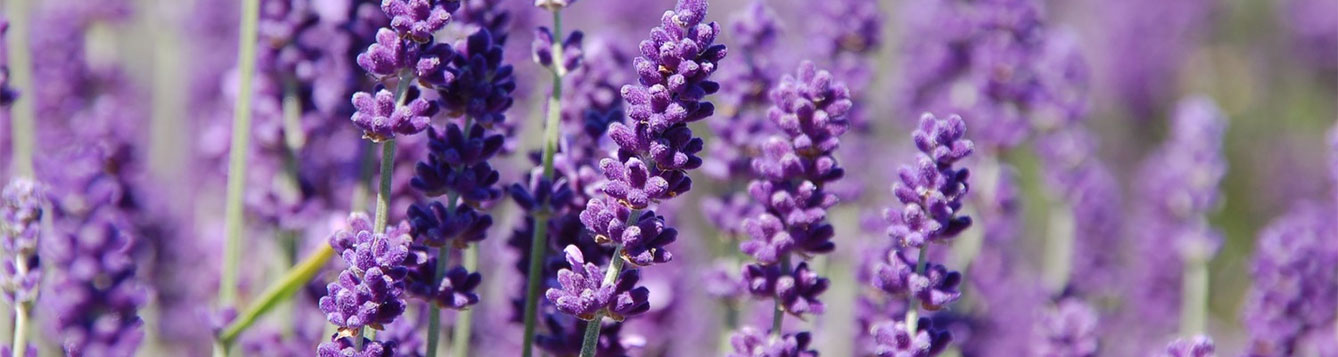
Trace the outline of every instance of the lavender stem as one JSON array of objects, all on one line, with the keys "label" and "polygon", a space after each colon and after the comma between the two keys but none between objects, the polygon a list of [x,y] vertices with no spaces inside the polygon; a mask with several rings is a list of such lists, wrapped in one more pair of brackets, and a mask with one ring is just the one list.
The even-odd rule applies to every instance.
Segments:
[{"label": "lavender stem", "polygon": [[1049,206],[1050,210],[1045,248],[1043,279],[1044,284],[1050,293],[1059,293],[1067,286],[1072,264],[1072,252],[1074,241],[1074,221],[1073,212],[1070,206],[1055,199]]},{"label": "lavender stem", "polygon": [[1202,256],[1192,256],[1185,260],[1185,267],[1182,282],[1181,331],[1182,336],[1196,336],[1204,333],[1206,329],[1206,313],[1208,298],[1208,281],[1207,258]]},{"label": "lavender stem", "polygon": [[[917,331],[918,325],[918,317],[919,300],[912,294],[907,296],[908,305],[908,309],[906,313],[906,331]],[[926,268],[926,264],[928,247],[926,246],[919,249],[918,258],[916,264],[916,276],[924,276]]]},{"label": "lavender stem", "polygon": [[[24,357],[27,350],[26,336],[27,332],[29,319],[27,302],[19,301],[14,301],[14,331],[12,349],[13,357]],[[27,258],[21,254],[16,254],[14,260],[16,271],[16,276],[27,276],[29,268],[27,262]]]},{"label": "lavender stem", "polygon": [[[535,335],[538,303],[541,287],[542,264],[545,258],[547,243],[547,227],[551,213],[546,202],[540,202],[534,216],[532,244],[530,248],[530,257],[523,318],[524,324],[522,349],[524,357],[532,357],[532,347]],[[552,48],[553,58],[557,59],[552,67],[553,81],[548,108],[548,115],[545,125],[542,159],[544,180],[551,180],[554,176],[554,157],[560,132],[562,85],[565,70],[561,62],[563,55],[563,47],[561,13],[559,9],[553,9],[553,33],[554,39]],[[596,327],[595,334],[599,331]]]},{"label": "lavender stem", "polygon": [[[435,304],[429,303],[429,315],[426,357],[435,357],[438,351],[440,336],[440,308]],[[449,251],[450,243],[446,243],[439,247],[435,264],[433,282],[438,285],[445,275],[447,265],[445,261],[449,259]],[[458,193],[452,191],[448,196],[447,211],[449,215],[453,215],[458,206]]]},{"label": "lavender stem", "polygon": [[[594,357],[598,344],[598,340],[603,318],[606,310],[600,310],[588,324],[584,333],[580,357]],[[621,273],[626,260],[622,258],[623,252],[623,245],[617,244],[613,253],[609,268],[605,274],[603,285],[610,285],[617,281],[618,277]],[[632,210],[627,221],[627,226],[631,226],[640,219],[641,214],[641,210]]]},{"label": "lavender stem", "polygon": [[242,24],[239,39],[239,48],[238,63],[240,68],[238,96],[235,102],[227,184],[227,199],[225,211],[226,247],[219,293],[219,303],[225,306],[237,303],[237,279],[241,250],[244,206],[243,199],[251,125],[251,105],[252,85],[255,69],[257,33],[257,26],[259,14],[259,0],[243,0],[242,5]]},{"label": "lavender stem", "polygon": [[[772,336],[781,336],[783,335],[781,331],[783,326],[784,308],[778,290],[774,300],[775,305],[774,307],[772,321]],[[781,274],[789,274],[791,270],[791,259],[789,254],[785,254],[780,259],[780,263]]]},{"label": "lavender stem", "polygon": [[[33,66],[30,52],[29,37],[29,17],[22,14],[30,14],[27,0],[9,0],[6,9],[8,14],[20,14],[19,16],[9,16],[10,32],[5,38],[12,84],[22,93],[35,93],[33,81]],[[13,147],[12,170],[16,177],[34,177],[34,172],[32,159],[35,136],[35,95],[24,95],[12,103],[12,127],[11,138]]]},{"label": "lavender stem", "polygon": [[[452,352],[451,356],[469,356],[470,340],[472,332],[472,323],[473,309],[467,309],[458,312],[455,328],[453,332],[452,342]],[[478,270],[478,249],[477,245],[471,245],[462,252],[464,269],[473,272]]]}]

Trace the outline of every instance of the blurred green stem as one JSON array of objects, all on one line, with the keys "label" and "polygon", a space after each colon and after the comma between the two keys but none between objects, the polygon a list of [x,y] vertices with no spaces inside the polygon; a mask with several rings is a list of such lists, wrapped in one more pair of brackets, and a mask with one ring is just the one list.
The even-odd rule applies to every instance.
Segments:
[{"label": "blurred green stem", "polygon": [[[426,357],[435,357],[438,351],[440,336],[440,308],[434,303],[429,303],[429,318],[427,336],[427,346]],[[446,268],[446,262],[449,258],[449,252],[450,242],[447,242],[439,247],[434,269],[434,282],[440,283],[445,274]],[[447,214],[449,216],[453,215],[458,205],[458,193],[453,192],[448,195]]]},{"label": "blurred green stem", "polygon": [[[774,336],[781,336],[782,334],[783,320],[785,311],[778,290],[776,296],[774,296],[774,306],[772,319],[771,334]],[[779,264],[781,277],[791,273],[791,256],[787,253],[781,257]]]},{"label": "blurred green stem", "polygon": [[[531,242],[523,319],[524,323],[522,353],[524,357],[532,357],[532,346],[536,329],[538,301],[542,282],[542,265],[545,259],[547,244],[547,228],[551,213],[546,202],[540,202],[538,211],[533,214],[533,234]],[[554,40],[552,48],[554,63],[551,69],[552,75],[552,86],[545,126],[542,159],[544,180],[552,180],[554,176],[554,158],[560,133],[562,84],[565,73],[562,48],[563,36],[560,10],[552,10]],[[596,327],[595,334],[599,333]]]},{"label": "blurred green stem", "polygon": [[252,85],[255,69],[255,59],[259,5],[259,0],[243,0],[238,60],[240,83],[234,109],[234,118],[229,159],[229,172],[227,182],[227,199],[225,212],[226,244],[224,264],[219,291],[219,303],[224,306],[235,305],[237,301],[237,283],[238,269],[241,252],[244,213],[243,198],[251,124],[251,105]]},{"label": "blurred green stem", "polygon": [[[470,348],[470,340],[472,332],[472,317],[474,312],[471,308],[457,312],[457,318],[452,340],[452,356],[469,356]],[[478,268],[478,248],[477,244],[471,244],[463,253],[464,266],[467,271],[472,272],[476,272]]]},{"label": "blurred green stem", "polygon": [[[918,327],[918,314],[919,302],[913,294],[907,297],[908,303],[907,302],[908,309],[906,315],[906,324],[908,332],[914,334]],[[919,249],[918,258],[916,264],[916,275],[923,276],[926,269],[926,265],[928,247],[927,244]]]},{"label": "blurred green stem", "polygon": [[333,248],[327,245],[322,245],[317,251],[310,255],[283,275],[278,282],[265,289],[257,299],[232,322],[224,328],[218,338],[221,345],[226,346],[231,346],[238,336],[253,324],[258,319],[270,311],[281,302],[287,300],[318,273],[325,264],[334,254]]},{"label": "blurred green stem", "polygon": [[1209,281],[1207,264],[1208,258],[1197,254],[1191,254],[1185,261],[1184,275],[1182,281],[1181,334],[1185,336],[1194,336],[1206,332],[1206,309],[1207,311]]},{"label": "blurred green stem", "polygon": [[13,147],[12,174],[16,176],[34,177],[34,173],[32,157],[35,139],[35,94],[32,74],[33,68],[29,43],[29,21],[27,0],[9,0],[6,9],[10,25],[6,40],[11,80],[21,96],[12,104],[12,129],[11,138]]},{"label": "blurred green stem", "polygon": [[1057,294],[1063,291],[1068,282],[1072,265],[1072,254],[1075,230],[1073,212],[1069,205],[1058,200],[1053,200],[1048,208],[1049,212],[1048,225],[1045,248],[1044,265],[1042,280],[1049,293]]}]

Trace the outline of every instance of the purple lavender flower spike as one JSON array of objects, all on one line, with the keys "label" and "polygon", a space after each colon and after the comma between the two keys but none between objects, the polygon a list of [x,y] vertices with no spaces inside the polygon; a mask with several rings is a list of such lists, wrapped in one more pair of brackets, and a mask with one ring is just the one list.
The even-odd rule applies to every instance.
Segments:
[{"label": "purple lavender flower spike", "polygon": [[730,342],[733,348],[733,352],[726,355],[730,357],[818,357],[818,351],[811,349],[812,336],[806,332],[776,336],[767,332],[749,326],[745,326],[730,337]]},{"label": "purple lavender flower spike", "polygon": [[515,78],[512,66],[504,62],[502,40],[484,28],[465,38],[464,43],[455,45],[458,55],[453,58],[453,64],[449,69],[454,80],[438,89],[444,108],[449,115],[459,117],[467,117],[488,128],[505,121],[505,111],[510,108],[513,102],[512,93],[516,87]]},{"label": "purple lavender flower spike", "polygon": [[[35,298],[42,270],[38,263],[38,248],[45,196],[39,184],[29,179],[16,178],[6,185],[0,195],[0,219],[4,220],[0,227],[0,244],[4,253],[4,269],[0,271],[0,286],[3,290],[5,300],[11,303],[27,303]],[[26,271],[20,272],[18,268],[19,260],[26,264]]]},{"label": "purple lavender flower spike", "polygon": [[874,266],[872,285],[895,297],[913,296],[928,310],[937,310],[955,301],[960,297],[960,293],[957,289],[961,281],[961,274],[955,271],[950,271],[942,265],[926,262],[926,269],[923,275],[916,273],[916,262],[906,257],[904,252],[899,250],[890,250],[887,255],[885,261],[881,261]]},{"label": "purple lavender flower spike", "polygon": [[1338,264],[1338,248],[1331,240],[1335,233],[1331,212],[1318,206],[1302,205],[1265,228],[1260,234],[1251,272],[1253,285],[1249,292],[1243,315],[1243,321],[1250,335],[1250,353],[1259,356],[1294,355],[1307,335],[1323,332],[1334,324],[1335,306],[1338,302],[1338,286],[1333,283],[1338,274],[1333,267]]},{"label": "purple lavender flower spike", "polygon": [[371,74],[379,78],[387,78],[397,76],[401,69],[408,68],[417,64],[415,60],[418,56],[418,47],[405,42],[396,32],[382,27],[376,34],[376,42],[370,45],[365,52],[359,54],[356,59],[359,66]]},{"label": "purple lavender flower spike", "polygon": [[378,90],[375,95],[365,92],[359,92],[354,94],[352,101],[357,111],[352,115],[351,119],[356,126],[363,131],[364,138],[379,142],[393,139],[397,135],[409,135],[416,134],[427,128],[431,118],[437,111],[436,105],[426,99],[418,98],[418,92],[417,88],[411,88],[405,98],[408,104],[403,106],[396,105],[395,94],[385,89]]},{"label": "purple lavender flower spike", "polygon": [[445,132],[440,134],[434,129],[429,129],[429,154],[426,161],[417,163],[415,167],[416,174],[410,182],[411,186],[429,196],[440,196],[450,192],[456,193],[466,202],[476,204],[500,198],[501,190],[495,186],[500,179],[500,173],[487,162],[501,150],[504,140],[501,135],[491,134],[480,124],[473,124],[467,135],[457,125],[449,124]]},{"label": "purple lavender flower spike", "polygon": [[381,4],[382,11],[391,18],[390,27],[411,39],[418,42],[430,42],[432,34],[442,29],[451,18],[451,12],[459,8],[461,1],[453,0],[384,0]]},{"label": "purple lavender flower spike", "polygon": [[344,336],[337,334],[332,337],[332,342],[323,343],[317,348],[317,357],[390,357],[397,356],[394,342],[373,341],[369,339],[363,338],[362,348],[361,352],[353,342],[354,337]]},{"label": "purple lavender flower spike", "polygon": [[[574,31],[563,39],[562,50],[563,56],[560,60],[563,70],[570,72],[581,66],[581,61],[583,57],[582,42],[584,35],[581,31]],[[534,61],[544,67],[552,67],[554,59],[552,55],[554,36],[548,27],[539,27],[535,32],[535,39],[531,47]]]},{"label": "purple lavender flower spike", "polygon": [[1177,339],[1169,343],[1166,347],[1164,353],[1156,354],[1154,356],[1165,357],[1216,357],[1215,345],[1211,338],[1204,336],[1198,336],[1191,339]]},{"label": "purple lavender flower spike", "polygon": [[607,308],[616,319],[623,318],[645,312],[649,307],[647,302],[648,292],[645,287],[635,287],[640,275],[634,270],[624,271],[614,283],[605,283],[603,270],[594,264],[586,262],[582,252],[573,244],[564,249],[567,261],[572,268],[558,271],[559,288],[550,288],[545,294],[548,300],[556,305],[558,310],[585,320],[592,320],[596,313]]},{"label": "purple lavender flower spike", "polygon": [[809,269],[807,262],[800,262],[790,274],[779,278],[776,283],[776,294],[780,299],[782,308],[787,312],[796,316],[801,316],[805,314],[821,315],[825,310],[825,305],[817,298],[821,293],[825,292],[830,283],[828,279],[818,276],[816,272]]},{"label": "purple lavender flower spike", "polygon": [[403,280],[409,269],[403,265],[410,254],[409,245],[412,240],[407,222],[393,226],[383,233],[373,233],[369,219],[365,214],[355,213],[349,216],[347,228],[335,232],[330,239],[332,247],[339,251],[348,268],[340,273],[337,281],[327,285],[327,295],[320,298],[318,305],[329,321],[344,330],[357,331],[365,327],[380,329],[402,314],[405,308],[404,295],[405,284]]},{"label": "purple lavender flower spike", "polygon": [[436,291],[430,300],[439,307],[446,309],[461,310],[478,303],[480,297],[473,291],[481,284],[482,276],[478,273],[471,273],[459,265],[447,271]]},{"label": "purple lavender flower spike", "polygon": [[1070,297],[1062,299],[1044,315],[1039,325],[1033,345],[1035,356],[1056,357],[1062,356],[1081,357],[1088,357],[1097,356],[1099,347],[1098,322],[1098,316],[1095,310],[1080,299]]},{"label": "purple lavender flower spike", "polygon": [[956,115],[941,120],[926,112],[921,118],[920,127],[912,134],[919,152],[915,166],[903,166],[899,172],[900,182],[894,183],[892,192],[904,206],[900,213],[891,209],[885,211],[885,215],[892,224],[887,233],[900,245],[921,248],[927,243],[945,242],[970,226],[971,220],[967,217],[955,215],[962,205],[962,199],[969,190],[966,180],[969,174],[966,168],[952,168],[957,161],[971,154],[973,147],[972,141],[963,139],[965,132],[965,122]]},{"label": "purple lavender flower spike", "polygon": [[873,350],[875,355],[881,357],[928,357],[940,354],[947,346],[952,339],[950,335],[945,332],[936,332],[933,328],[931,321],[926,318],[922,318],[918,321],[914,335],[907,331],[908,326],[902,321],[888,321],[876,324],[872,328],[876,345]]},{"label": "purple lavender flower spike", "polygon": [[650,204],[669,197],[669,182],[660,176],[652,176],[650,168],[637,158],[628,159],[626,163],[610,158],[601,160],[600,165],[603,170],[608,181],[603,188],[603,192],[612,198],[617,199],[619,203],[632,209],[638,210],[647,208]]},{"label": "purple lavender flower spike", "polygon": [[439,247],[449,243],[453,248],[462,249],[470,243],[482,241],[486,237],[487,229],[493,224],[492,216],[477,211],[473,207],[466,205],[458,206],[454,212],[449,211],[441,202],[432,202],[427,204],[416,204],[410,207],[408,218],[414,236],[420,239],[421,243],[430,247]]}]

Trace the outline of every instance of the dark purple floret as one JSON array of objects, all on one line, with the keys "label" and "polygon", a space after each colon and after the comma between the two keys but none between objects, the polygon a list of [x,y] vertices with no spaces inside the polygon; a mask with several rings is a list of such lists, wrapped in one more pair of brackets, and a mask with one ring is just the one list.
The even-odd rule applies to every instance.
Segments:
[{"label": "dark purple floret", "polygon": [[887,255],[886,260],[876,263],[872,284],[887,293],[897,297],[914,296],[926,310],[938,310],[960,298],[961,293],[957,290],[962,280],[959,272],[949,270],[943,265],[927,262],[925,274],[916,274],[916,261],[906,257],[905,251],[897,250],[890,250]]},{"label": "dark purple floret", "polygon": [[[547,314],[544,321],[548,334],[537,334],[535,342],[537,347],[555,356],[573,356],[578,355],[582,347],[584,331],[590,322],[569,316],[554,314]],[[623,323],[609,323],[601,325],[598,344],[596,348],[596,356],[624,357],[631,356],[632,352],[640,350],[647,343],[643,338],[622,334]]]},{"label": "dark purple floret", "polygon": [[503,142],[501,135],[488,134],[482,126],[475,124],[467,136],[452,123],[445,132],[439,135],[434,129],[429,131],[429,155],[427,161],[417,163],[415,168],[416,174],[410,182],[411,186],[430,196],[440,196],[450,192],[458,194],[465,202],[474,203],[490,201],[500,198],[501,190],[496,186],[501,174],[486,161],[499,151]]},{"label": "dark purple floret", "polygon": [[916,331],[914,335],[907,331],[908,326],[902,321],[886,321],[872,326],[875,344],[874,355],[881,357],[924,357],[935,356],[942,353],[952,339],[951,335],[946,332],[933,330],[932,321],[927,318],[921,318],[917,324]]},{"label": "dark purple floret", "polygon": [[459,55],[454,57],[450,70],[454,79],[443,86],[438,86],[438,93],[448,114],[455,117],[466,117],[488,128],[505,121],[504,113],[513,103],[512,93],[516,87],[515,79],[512,66],[504,63],[502,43],[487,28],[481,28],[455,47]]},{"label": "dark purple floret", "polygon": [[755,160],[753,165],[756,172],[769,179],[801,178],[820,183],[841,178],[843,172],[835,163],[832,153],[839,145],[839,136],[845,133],[849,126],[847,116],[852,105],[848,89],[843,82],[837,81],[827,70],[818,70],[812,62],[803,62],[794,76],[786,75],[770,93],[773,106],[768,113],[769,120],[787,136],[788,146],[768,144],[764,151],[769,160]]},{"label": "dark purple floret", "polygon": [[351,119],[356,126],[363,131],[363,137],[378,142],[393,139],[397,135],[410,135],[419,133],[428,127],[432,116],[436,114],[437,108],[433,102],[420,98],[418,90],[414,87],[409,89],[404,99],[407,104],[399,106],[396,102],[395,94],[383,88],[378,90],[375,95],[365,92],[358,92],[353,95],[352,102],[357,111],[352,115]]},{"label": "dark purple floret", "polygon": [[1159,354],[1160,357],[1212,357],[1216,356],[1215,345],[1211,338],[1204,336],[1198,336],[1191,339],[1177,339],[1169,343],[1162,354]]},{"label": "dark purple floret", "polygon": [[1097,356],[1099,351],[1098,316],[1095,310],[1085,302],[1076,298],[1069,297],[1061,300],[1047,311],[1040,321],[1033,346],[1036,356],[1045,357],[1090,357]]},{"label": "dark purple floret", "polygon": [[[38,247],[45,195],[37,182],[23,178],[15,178],[6,185],[0,195],[0,220],[4,220],[0,227],[1,237],[0,247],[3,247],[4,269],[0,271],[0,284],[6,300],[12,303],[23,303],[31,301],[36,295],[38,285],[41,280],[41,268],[38,264]],[[19,270],[19,262],[23,263],[23,271]]]},{"label": "dark purple floret", "polygon": [[354,344],[354,338],[362,338],[358,337],[342,336],[338,333],[332,336],[332,341],[323,343],[317,348],[317,357],[392,357],[397,356],[396,351],[396,344],[392,341],[387,342],[379,341],[373,341],[363,337],[362,348],[360,351]]},{"label": "dark purple floret", "polygon": [[[552,67],[554,59],[553,56],[554,35],[549,28],[540,26],[535,32],[534,40],[531,46],[532,54],[535,62],[545,67]],[[570,72],[581,66],[581,61],[583,57],[582,47],[583,33],[579,31],[574,31],[563,39],[561,64],[562,70]]]},{"label": "dark purple floret", "polygon": [[396,32],[386,28],[381,28],[376,34],[376,42],[369,45],[365,52],[359,54],[356,58],[358,65],[375,77],[381,79],[388,79],[399,75],[401,70],[418,66],[421,47],[402,38]]},{"label": "dark purple floret", "polygon": [[370,219],[365,214],[355,213],[350,215],[345,228],[335,232],[330,239],[331,246],[337,250],[348,267],[339,274],[337,281],[327,285],[327,295],[320,298],[319,306],[329,321],[344,330],[357,331],[365,327],[380,329],[403,313],[405,308],[404,294],[405,284],[404,279],[408,272],[405,262],[410,255],[409,246],[412,240],[407,222],[392,226],[383,233],[373,233]]},{"label": "dark purple floret", "polygon": [[410,207],[408,214],[408,218],[413,234],[421,244],[431,247],[438,247],[448,244],[457,249],[465,248],[469,243],[482,241],[486,236],[487,230],[493,223],[492,217],[486,213],[482,213],[470,206],[464,205],[456,207],[454,211],[450,211],[443,203],[434,201],[426,204],[416,204]]},{"label": "dark purple floret", "polygon": [[818,351],[811,349],[812,337],[808,332],[803,332],[778,336],[769,333],[749,326],[745,326],[730,337],[730,342],[733,348],[733,352],[726,355],[730,357],[818,357]]},{"label": "dark purple floret", "polygon": [[1338,297],[1338,286],[1334,283],[1338,273],[1333,267],[1338,264],[1338,246],[1331,241],[1335,234],[1332,211],[1311,205],[1303,205],[1271,224],[1260,233],[1251,272],[1253,282],[1243,313],[1243,321],[1250,335],[1252,355],[1263,356],[1297,355],[1299,344],[1307,334],[1320,333],[1333,325]]},{"label": "dark purple floret", "polygon": [[643,313],[649,310],[649,290],[644,287],[635,287],[640,278],[637,270],[623,271],[614,282],[606,282],[603,269],[585,260],[583,253],[573,244],[564,250],[567,260],[571,267],[558,272],[559,288],[549,288],[545,294],[548,300],[554,304],[559,311],[588,320],[592,319],[598,311],[607,309],[608,315],[619,322],[626,317]]},{"label": "dark purple floret", "polygon": [[68,231],[50,241],[51,252],[56,252],[53,261],[55,265],[65,269],[55,280],[50,294],[43,299],[56,313],[55,325],[66,353],[72,356],[130,356],[137,350],[143,337],[142,322],[137,312],[147,298],[144,289],[135,280],[135,264],[131,257],[133,238],[128,235],[127,224],[115,217],[110,208],[101,208],[83,224],[74,231]]},{"label": "dark purple floret", "polygon": [[460,7],[460,1],[456,0],[384,0],[381,4],[382,11],[391,18],[390,27],[399,33],[418,42],[431,42],[432,34],[444,28],[451,18],[451,13]]},{"label": "dark purple floret", "polygon": [[471,273],[461,266],[457,266],[447,271],[440,284],[430,297],[429,301],[444,309],[462,310],[479,302],[479,296],[473,291],[481,284],[482,276],[478,273]]},{"label": "dark purple floret", "polygon": [[956,115],[941,120],[926,112],[921,118],[920,125],[914,133],[913,138],[919,151],[915,166],[902,166],[899,172],[900,182],[894,183],[892,191],[903,206],[900,211],[889,208],[884,214],[892,224],[887,232],[899,245],[918,248],[924,247],[927,243],[939,243],[948,241],[970,225],[970,217],[956,216],[962,205],[962,199],[969,190],[966,180],[969,174],[967,169],[952,167],[957,161],[971,154],[973,147],[972,141],[964,139],[966,129],[964,121]]},{"label": "dark purple floret", "polygon": [[828,279],[819,276],[809,268],[807,262],[800,262],[789,275],[780,277],[776,284],[776,293],[780,300],[782,308],[787,312],[796,316],[801,316],[805,314],[822,314],[825,310],[825,305],[818,299],[819,295],[826,291],[830,283]]}]

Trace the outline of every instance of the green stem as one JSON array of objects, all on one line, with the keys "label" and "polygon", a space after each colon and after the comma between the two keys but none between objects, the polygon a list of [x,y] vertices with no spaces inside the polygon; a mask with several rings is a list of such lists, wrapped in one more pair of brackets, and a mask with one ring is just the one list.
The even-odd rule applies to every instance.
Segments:
[{"label": "green stem", "polygon": [[218,339],[224,350],[232,344],[238,336],[253,324],[258,319],[289,298],[314,277],[334,254],[333,249],[327,245],[323,245],[321,248],[288,271],[277,282],[266,289],[253,304],[239,314],[238,318],[224,328]]},{"label": "green stem", "polygon": [[1045,248],[1043,276],[1042,280],[1045,286],[1051,294],[1057,294],[1063,291],[1068,282],[1072,266],[1072,253],[1074,242],[1074,222],[1073,213],[1069,205],[1057,200],[1049,206],[1050,210]]},{"label": "green stem", "polygon": [[[907,297],[908,303],[907,302],[908,309],[906,315],[906,319],[907,331],[914,334],[918,327],[918,311],[919,305],[918,301],[913,294]],[[918,259],[916,265],[916,274],[923,277],[927,264],[926,265],[928,247],[924,246],[919,249]]]},{"label": "green stem", "polygon": [[[472,321],[473,309],[467,309],[458,312],[455,329],[453,334],[452,343],[452,352],[451,356],[469,356],[470,348],[470,339],[472,335]],[[478,265],[478,249],[477,245],[471,245],[463,252],[464,264],[465,269],[472,272],[477,271]]]},{"label": "green stem", "polygon": [[34,173],[32,160],[34,143],[35,95],[32,73],[33,67],[31,62],[29,40],[29,21],[27,0],[10,0],[6,9],[8,14],[19,14],[15,16],[8,16],[10,22],[9,33],[6,37],[9,66],[12,72],[10,79],[20,92],[20,98],[13,103],[11,140],[13,146],[12,171],[17,176],[33,177]]},{"label": "green stem", "polygon": [[237,282],[238,268],[241,254],[243,222],[243,196],[246,173],[246,165],[251,127],[251,106],[252,84],[255,68],[259,0],[243,0],[242,5],[242,24],[239,39],[240,51],[238,57],[240,83],[235,105],[229,161],[230,166],[227,182],[227,198],[225,216],[227,239],[224,264],[219,292],[219,301],[224,306],[237,304]]},{"label": "green stem", "polygon": [[386,228],[388,219],[389,201],[391,193],[391,189],[396,142],[393,138],[383,143],[382,156],[380,171],[380,183],[376,203],[376,209],[374,227],[374,232],[384,232]]},{"label": "green stem", "polygon": [[[526,289],[522,351],[524,357],[529,357],[533,355],[532,347],[535,335],[538,311],[538,301],[542,284],[542,265],[546,257],[547,239],[547,227],[551,214],[546,203],[541,201],[539,211],[533,214],[533,233],[531,245]],[[545,127],[542,159],[544,180],[552,180],[555,174],[554,159],[560,132],[562,84],[566,69],[562,66],[562,38],[563,34],[560,10],[553,10],[553,31],[554,41],[552,49],[554,61],[552,69],[552,84],[551,95],[548,101],[548,113]]]},{"label": "green stem", "polygon": [[[772,320],[772,330],[771,332],[773,336],[780,336],[783,325],[784,308],[778,291],[777,294],[774,298],[774,306]],[[781,275],[789,274],[791,269],[790,255],[786,254],[782,256],[780,263]]]},{"label": "green stem", "polygon": [[[12,357],[24,357],[27,351],[26,337],[29,319],[28,312],[28,302],[22,301],[14,301],[14,330],[12,352]],[[25,276],[29,269],[26,259],[23,254],[16,254],[14,260],[16,271],[16,276]]]},{"label": "green stem", "polygon": [[[435,357],[438,350],[440,335],[440,308],[434,303],[429,303],[429,315],[426,357]],[[438,284],[444,277],[447,265],[446,262],[449,258],[449,248],[451,243],[447,242],[438,248],[437,259],[435,263],[434,280]],[[453,215],[458,205],[458,193],[452,192],[448,197],[447,211],[448,215]]]},{"label": "green stem", "polygon": [[1207,267],[1207,258],[1202,256],[1193,256],[1186,258],[1182,287],[1181,332],[1182,336],[1192,336],[1204,333],[1206,329],[1206,313],[1208,298],[1208,287],[1209,283]]}]

